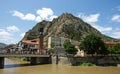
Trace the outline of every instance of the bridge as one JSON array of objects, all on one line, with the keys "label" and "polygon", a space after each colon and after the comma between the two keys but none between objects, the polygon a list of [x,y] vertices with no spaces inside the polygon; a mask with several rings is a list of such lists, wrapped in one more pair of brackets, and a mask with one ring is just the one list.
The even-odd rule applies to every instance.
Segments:
[{"label": "bridge", "polygon": [[7,53],[3,54],[0,54],[0,68],[4,68],[4,58],[9,57],[25,57],[29,58],[29,60],[31,65],[40,64],[50,64],[51,62],[51,55],[45,54],[44,55],[38,54],[14,54]]},{"label": "bridge", "polygon": [[47,49],[45,49],[43,43],[44,42],[43,38],[44,40],[43,36],[44,38],[43,31],[43,26],[44,25],[40,24],[40,27],[38,31],[39,31],[39,35],[36,39],[36,41],[34,40],[27,40],[21,41],[20,45],[22,49],[17,49],[13,51],[13,48],[12,51],[8,49],[5,53],[0,53],[0,68],[4,68],[4,58],[7,57],[26,57],[30,58],[30,64],[34,65],[35,64],[41,63],[42,64],[47,64],[51,63],[51,55],[48,55],[47,53]]},{"label": "bridge", "polygon": [[0,57],[49,57],[51,55],[44,54],[46,55],[34,54],[0,54]]}]

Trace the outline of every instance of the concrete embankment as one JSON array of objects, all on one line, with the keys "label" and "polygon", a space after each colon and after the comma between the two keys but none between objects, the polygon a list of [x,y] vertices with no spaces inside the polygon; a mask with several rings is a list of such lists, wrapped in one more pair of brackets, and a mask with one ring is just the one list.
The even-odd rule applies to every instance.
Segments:
[{"label": "concrete embankment", "polygon": [[[120,66],[120,57],[113,56],[115,57],[111,56],[100,56],[94,57],[90,56],[88,57],[59,57],[59,59],[58,63],[61,64],[73,64],[78,63],[89,62],[96,63],[96,64],[105,66],[106,64],[106,66],[109,65],[114,65],[118,66],[116,65]],[[56,57],[54,57],[56,56],[52,57],[52,63],[56,63]]]}]

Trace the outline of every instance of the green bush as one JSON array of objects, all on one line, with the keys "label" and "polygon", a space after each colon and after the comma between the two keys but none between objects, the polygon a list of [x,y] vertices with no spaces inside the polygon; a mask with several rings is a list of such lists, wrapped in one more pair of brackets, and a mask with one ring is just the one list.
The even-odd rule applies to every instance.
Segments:
[{"label": "green bush", "polygon": [[89,62],[85,62],[81,63],[75,63],[77,64],[73,66],[96,66],[96,64]]},{"label": "green bush", "polygon": [[50,54],[53,54],[54,52],[54,48],[53,50],[52,48],[48,50],[49,55]]},{"label": "green bush", "polygon": [[26,61],[27,61],[27,58],[26,57],[22,57],[21,60]]},{"label": "green bush", "polygon": [[66,40],[63,45],[65,50],[68,54],[72,54],[75,55],[76,54],[78,50],[76,49],[74,45],[72,45],[70,41]]}]

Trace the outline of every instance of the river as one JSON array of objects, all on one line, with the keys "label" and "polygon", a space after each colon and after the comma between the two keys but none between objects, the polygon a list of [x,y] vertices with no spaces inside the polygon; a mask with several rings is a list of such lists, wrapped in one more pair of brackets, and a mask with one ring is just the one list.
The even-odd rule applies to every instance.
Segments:
[{"label": "river", "polygon": [[71,66],[67,64],[57,64],[59,65],[54,64],[38,65],[30,66],[28,62],[27,64],[27,62],[14,59],[10,59],[6,58],[5,61],[5,67],[4,69],[0,69],[0,74],[120,74],[120,67],[111,67],[113,66],[109,67],[85,67],[75,66]]}]

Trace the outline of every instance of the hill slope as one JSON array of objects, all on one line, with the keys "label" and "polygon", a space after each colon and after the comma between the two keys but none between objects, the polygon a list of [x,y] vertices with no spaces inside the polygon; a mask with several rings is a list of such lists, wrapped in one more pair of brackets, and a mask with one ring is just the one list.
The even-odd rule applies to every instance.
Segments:
[{"label": "hill slope", "polygon": [[90,34],[95,34],[99,36],[105,41],[117,41],[117,39],[114,39],[110,37],[106,36],[102,34],[97,30],[90,25],[79,18],[74,16],[71,14],[67,13],[63,13],[62,15],[50,22],[51,21],[45,21],[45,20],[36,24],[32,29],[27,32],[26,33],[23,39],[24,40],[36,39],[36,38],[39,34],[39,28],[40,26],[44,26],[44,33],[45,39],[46,41],[47,37],[51,36],[60,37],[70,38],[71,39],[80,41],[82,39],[87,35]]},{"label": "hill slope", "polygon": [[2,43],[0,43],[0,48],[5,48],[3,47],[8,46],[6,44]]}]

